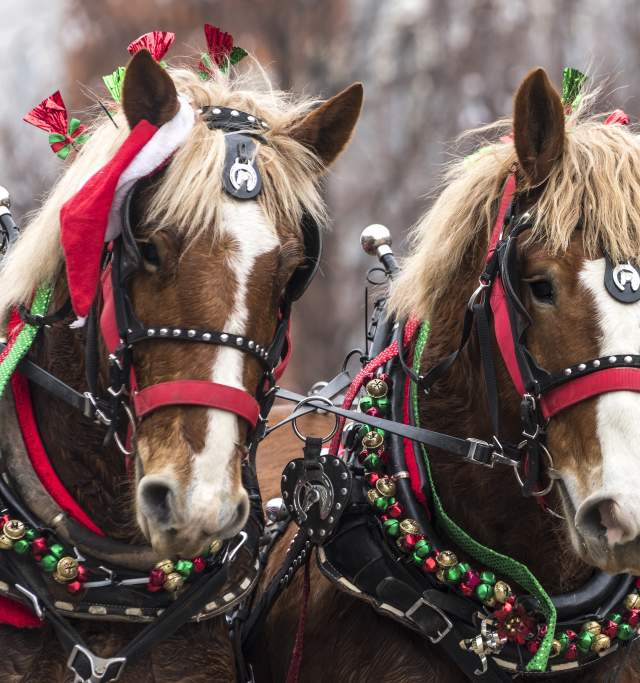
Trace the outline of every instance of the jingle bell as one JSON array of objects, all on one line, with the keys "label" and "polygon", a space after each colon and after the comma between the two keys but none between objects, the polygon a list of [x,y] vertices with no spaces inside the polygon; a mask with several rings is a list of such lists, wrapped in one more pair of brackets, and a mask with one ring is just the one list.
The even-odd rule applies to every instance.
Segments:
[{"label": "jingle bell", "polygon": [[381,398],[387,395],[388,389],[387,383],[383,380],[378,378],[374,378],[367,383],[365,389],[368,395],[373,398]]},{"label": "jingle bell", "polygon": [[371,489],[367,491],[367,496],[368,500],[371,505],[375,505],[376,501],[381,497],[380,493],[375,489]]},{"label": "jingle bell", "polygon": [[[420,528],[417,521],[413,519],[409,518],[404,518],[400,523],[400,531],[404,534],[420,534]],[[450,566],[449,564],[445,566]]]},{"label": "jingle bell", "polygon": [[376,488],[381,495],[386,496],[395,496],[396,490],[396,486],[394,481],[387,477],[382,477],[376,481]]},{"label": "jingle bell", "polygon": [[26,532],[26,528],[25,524],[21,521],[16,519],[9,519],[5,524],[3,528],[3,532],[6,537],[13,541],[19,540],[24,536]]},{"label": "jingle bell", "polygon": [[383,436],[379,432],[375,431],[369,431],[362,439],[362,443],[363,447],[370,450],[374,450],[379,448],[383,445],[384,441]]},{"label": "jingle bell", "polygon": [[214,539],[211,543],[209,547],[209,553],[213,556],[214,556],[222,549],[223,545],[223,541],[219,539]]},{"label": "jingle bell", "polygon": [[[640,595],[636,593],[631,593],[626,596],[625,601],[625,607],[630,610],[635,609],[640,609]],[[6,529],[6,524],[5,527]]]},{"label": "jingle bell", "polygon": [[561,644],[558,640],[554,639],[552,642],[551,649],[549,656],[550,658],[554,658],[560,655],[562,648]]},{"label": "jingle bell", "polygon": [[74,557],[64,556],[58,562],[53,577],[58,583],[66,583],[75,579],[78,573],[78,562]]},{"label": "jingle bell", "polygon": [[596,621],[587,621],[582,627],[581,631],[590,633],[594,636],[599,636],[602,630],[600,624]]},{"label": "jingle bell", "polygon": [[445,569],[452,566],[458,564],[458,559],[454,552],[447,550],[439,552],[436,556],[436,561],[439,567]]},{"label": "jingle bell", "polygon": [[609,649],[611,646],[611,641],[609,637],[603,633],[599,633],[594,639],[591,645],[591,650],[597,653],[599,653]]},{"label": "jingle bell", "polygon": [[510,586],[506,582],[502,581],[497,581],[494,587],[494,597],[498,603],[505,603],[511,592]]},{"label": "jingle bell", "polygon": [[176,572],[170,572],[167,576],[163,586],[167,591],[172,592],[176,592],[182,588],[185,582],[184,577],[180,574]]},{"label": "jingle bell", "polygon": [[4,534],[2,534],[4,533],[0,534],[0,550],[10,550],[13,546],[13,541]]},{"label": "jingle bell", "polygon": [[155,565],[155,569],[159,569],[163,571],[167,575],[172,573],[175,569],[174,563],[170,559],[166,559],[159,562]]}]

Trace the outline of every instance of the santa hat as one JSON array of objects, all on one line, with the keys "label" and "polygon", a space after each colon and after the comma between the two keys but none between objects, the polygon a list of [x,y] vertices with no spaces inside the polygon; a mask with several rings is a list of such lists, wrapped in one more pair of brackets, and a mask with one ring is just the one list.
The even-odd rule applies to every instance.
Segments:
[{"label": "santa hat", "polygon": [[113,158],[87,181],[78,192],[63,205],[60,216],[62,248],[64,252],[69,290],[73,309],[79,318],[83,318],[88,314],[96,293],[100,275],[100,267],[104,244],[118,237],[122,230],[121,208],[128,191],[138,180],[150,175],[163,166],[171,156],[187,139],[194,124],[194,110],[186,99],[179,95],[179,110],[170,121],[158,127],[145,120],[140,121],[133,129]]}]

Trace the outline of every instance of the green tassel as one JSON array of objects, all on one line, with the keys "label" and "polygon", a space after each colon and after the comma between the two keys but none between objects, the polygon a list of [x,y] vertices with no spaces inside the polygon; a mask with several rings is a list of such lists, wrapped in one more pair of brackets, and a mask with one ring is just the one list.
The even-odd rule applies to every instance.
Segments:
[{"label": "green tassel", "polygon": [[563,69],[562,96],[562,103],[571,110],[577,107],[580,101],[582,87],[587,79],[586,75],[577,69],[569,67]]},{"label": "green tassel", "polygon": [[121,101],[122,93],[122,88],[126,71],[125,66],[120,66],[110,74],[103,76],[102,79],[106,87],[114,101],[119,102]]}]

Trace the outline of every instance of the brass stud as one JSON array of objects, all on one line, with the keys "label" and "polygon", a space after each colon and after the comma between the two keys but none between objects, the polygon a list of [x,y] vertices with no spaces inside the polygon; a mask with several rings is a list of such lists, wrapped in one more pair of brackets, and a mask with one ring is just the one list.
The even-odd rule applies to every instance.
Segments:
[{"label": "brass stud", "polygon": [[5,536],[13,541],[19,540],[24,537],[26,532],[26,528],[25,524],[21,521],[17,519],[8,519],[3,528],[3,532]]}]

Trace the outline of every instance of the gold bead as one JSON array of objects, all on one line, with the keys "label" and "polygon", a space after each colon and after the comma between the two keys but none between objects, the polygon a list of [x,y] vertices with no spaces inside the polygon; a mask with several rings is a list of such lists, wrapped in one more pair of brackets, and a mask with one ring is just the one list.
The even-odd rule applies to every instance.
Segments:
[{"label": "gold bead", "polygon": [[211,555],[215,556],[222,548],[224,544],[222,540],[220,539],[214,539],[211,543],[209,547],[209,551]]},{"label": "gold bead", "polygon": [[13,545],[13,541],[5,535],[4,534],[0,534],[0,550],[8,550],[12,549]]},{"label": "gold bead", "polygon": [[170,559],[166,559],[157,563],[155,566],[156,569],[160,569],[167,575],[173,573],[175,568],[174,564]]},{"label": "gold bead", "polygon": [[184,577],[180,574],[176,572],[172,572],[167,575],[165,581],[163,585],[164,589],[170,592],[176,592],[181,589],[184,584]]},{"label": "gold bead", "polygon": [[626,596],[625,601],[625,607],[630,610],[633,609],[640,609],[640,595],[636,593],[631,593]]},{"label": "gold bead", "polygon": [[594,636],[600,635],[602,629],[599,623],[595,621],[587,621],[582,627],[581,631],[590,633]]},{"label": "gold bead", "polygon": [[498,603],[505,603],[511,592],[511,588],[506,582],[502,581],[497,581],[494,586],[494,597]]},{"label": "gold bead", "polygon": [[58,583],[66,583],[76,579],[78,572],[78,562],[74,557],[64,556],[58,562],[53,577]]},{"label": "gold bead", "polygon": [[387,395],[388,391],[388,386],[386,382],[378,378],[375,378],[367,383],[365,388],[368,395],[373,398],[381,398]]},{"label": "gold bead", "polygon": [[379,448],[383,445],[384,441],[383,436],[379,432],[375,431],[369,431],[362,439],[362,444],[365,449],[375,450]]},{"label": "gold bead", "polygon": [[420,534],[420,528],[417,521],[410,518],[406,518],[401,521],[399,526],[401,533],[406,534]]},{"label": "gold bead", "polygon": [[374,505],[376,500],[381,497],[380,493],[375,489],[369,489],[367,492],[367,496],[370,504]]},{"label": "gold bead", "polygon": [[376,481],[376,488],[381,495],[386,496],[395,496],[396,490],[396,486],[394,481],[387,477],[382,477]]},{"label": "gold bead", "polygon": [[562,647],[561,643],[557,640],[554,639],[552,642],[551,649],[549,657],[553,658],[557,657],[561,653]]},{"label": "gold bead", "polygon": [[24,536],[26,532],[26,528],[25,524],[21,521],[16,519],[10,519],[4,524],[3,531],[4,535],[13,541],[19,540]]},{"label": "gold bead", "polygon": [[445,568],[452,567],[458,563],[458,559],[454,552],[447,550],[439,552],[436,556],[436,562],[440,568]]},{"label": "gold bead", "polygon": [[591,646],[591,650],[597,653],[602,652],[609,649],[611,645],[610,637],[603,633],[599,633],[593,640]]}]

